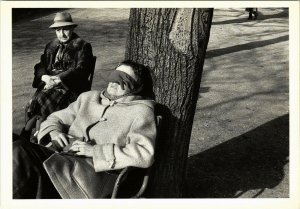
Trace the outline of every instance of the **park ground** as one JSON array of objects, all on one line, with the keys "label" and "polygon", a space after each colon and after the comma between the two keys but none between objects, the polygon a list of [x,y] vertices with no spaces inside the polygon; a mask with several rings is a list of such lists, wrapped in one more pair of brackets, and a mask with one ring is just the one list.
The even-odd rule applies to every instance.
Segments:
[{"label": "park ground", "polygon": [[[200,90],[190,142],[186,185],[184,193],[185,197],[204,198],[265,198],[269,197],[280,198],[289,197],[289,50],[289,25],[288,10],[283,8],[260,8],[257,20],[247,21],[248,15],[243,8],[229,8],[227,9],[215,9],[212,28],[206,56]],[[52,22],[54,10],[49,10],[42,13],[23,17],[13,21],[13,68],[12,72],[13,98],[13,132],[19,133],[24,123],[24,106],[35,91],[31,87],[33,76],[33,65],[37,63],[46,43],[55,37],[55,33],[47,28]],[[106,85],[102,78],[124,58],[125,47],[128,25],[129,9],[69,9],[79,26],[76,30],[79,35],[92,44],[94,54],[97,58],[94,80],[92,89],[101,89]]]}]

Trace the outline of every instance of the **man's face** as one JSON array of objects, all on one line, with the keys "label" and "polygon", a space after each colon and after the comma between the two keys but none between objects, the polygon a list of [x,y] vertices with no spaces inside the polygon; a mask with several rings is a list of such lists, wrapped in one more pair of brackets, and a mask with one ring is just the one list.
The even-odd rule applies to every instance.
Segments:
[{"label": "man's face", "polygon": [[61,28],[56,28],[55,30],[57,37],[58,38],[60,42],[64,43],[70,40],[71,37],[73,33],[74,28],[72,27],[59,27]]},{"label": "man's face", "polygon": [[[121,96],[126,94],[130,92],[130,89],[125,85],[123,90],[120,85],[120,84],[114,82],[110,82],[108,83],[107,92],[112,96]],[[134,80],[137,80],[137,78],[134,72],[130,66],[122,65],[119,66],[115,69],[121,71],[122,71],[126,73],[131,76]]]}]

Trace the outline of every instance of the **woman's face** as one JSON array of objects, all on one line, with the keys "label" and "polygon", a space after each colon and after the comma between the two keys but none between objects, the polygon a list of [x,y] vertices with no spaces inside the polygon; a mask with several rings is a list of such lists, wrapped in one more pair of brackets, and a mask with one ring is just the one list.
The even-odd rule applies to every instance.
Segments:
[{"label": "woman's face", "polygon": [[[121,88],[120,84],[114,82],[110,82],[108,83],[107,92],[112,96],[122,96],[130,92],[130,88],[129,90],[128,86],[124,85],[124,89]],[[134,72],[130,66],[122,65],[119,66],[115,69],[118,70],[122,71],[126,73],[136,80],[138,79],[134,73]]]},{"label": "woman's face", "polygon": [[57,37],[58,38],[60,42],[64,43],[70,40],[71,37],[73,33],[74,28],[72,27],[59,27],[61,28],[56,28],[55,30]]}]

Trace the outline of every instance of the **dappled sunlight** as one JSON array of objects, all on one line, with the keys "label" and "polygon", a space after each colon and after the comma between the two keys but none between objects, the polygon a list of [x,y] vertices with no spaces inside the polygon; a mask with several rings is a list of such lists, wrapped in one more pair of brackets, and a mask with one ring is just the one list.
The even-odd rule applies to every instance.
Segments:
[{"label": "dappled sunlight", "polygon": [[[288,185],[288,135],[289,89],[289,26],[288,11],[283,8],[267,8],[259,9],[259,15],[257,20],[247,21],[248,14],[244,8],[233,8],[223,9],[219,8],[214,11],[213,23],[204,66],[198,101],[195,114],[189,149],[188,170],[188,189],[185,194],[190,197],[288,197],[288,188],[282,187],[282,181]],[[12,72],[13,98],[13,131],[18,134],[24,124],[24,107],[34,93],[32,86],[33,74],[33,67],[38,62],[46,44],[55,37],[55,33],[47,27],[51,24],[56,9],[45,13],[41,13],[15,21],[12,28],[13,66]],[[106,84],[103,79],[124,57],[128,27],[129,9],[98,9],[66,9],[72,14],[74,22],[80,25],[74,30],[79,36],[92,44],[93,52],[97,59],[92,89],[97,90],[103,89]],[[269,190],[276,187],[280,189],[278,193],[272,194]]]}]

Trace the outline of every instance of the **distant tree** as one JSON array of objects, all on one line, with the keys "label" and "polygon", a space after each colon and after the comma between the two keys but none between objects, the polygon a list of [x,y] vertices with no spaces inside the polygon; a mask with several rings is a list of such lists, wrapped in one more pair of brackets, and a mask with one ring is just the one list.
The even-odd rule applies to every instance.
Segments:
[{"label": "distant tree", "polygon": [[149,187],[147,193],[149,197],[164,198],[169,198],[182,197],[189,145],[192,127],[199,91],[206,50],[209,38],[213,14],[213,9],[209,8],[189,9],[172,9],[168,8],[150,9],[142,8],[144,9],[131,9],[130,13],[129,34],[127,42],[125,57],[146,65],[151,69],[156,100],[159,103],[157,111],[163,116],[162,129],[156,145],[156,154],[154,167]]}]

